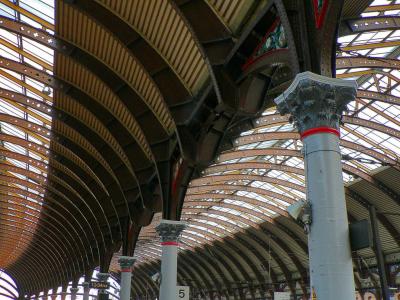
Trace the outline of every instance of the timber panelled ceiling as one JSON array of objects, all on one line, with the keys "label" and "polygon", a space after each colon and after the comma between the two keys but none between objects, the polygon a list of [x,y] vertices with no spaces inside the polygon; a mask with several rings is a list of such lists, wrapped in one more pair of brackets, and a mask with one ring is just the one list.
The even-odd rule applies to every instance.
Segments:
[{"label": "timber panelled ceiling", "polygon": [[[182,209],[181,218],[190,226],[182,234],[178,268],[178,284],[192,286],[193,297],[227,299],[264,299],[270,292],[286,290],[299,294],[308,294],[308,261],[307,238],[301,226],[288,217],[285,207],[305,197],[304,166],[301,152],[302,144],[296,129],[289,123],[288,116],[280,116],[272,106],[263,112],[261,116],[244,125],[226,142],[225,149],[201,175],[190,182]],[[348,105],[341,128],[341,149],[343,156],[343,174],[348,212],[350,222],[369,218],[369,205],[375,206],[378,212],[379,230],[391,286],[398,286],[399,281],[400,243],[400,114],[400,53],[398,48],[400,39],[399,15],[400,1],[384,1],[376,0],[357,16],[343,21],[337,42],[336,63],[336,77],[357,80],[359,85],[356,100]],[[161,214],[156,214],[151,225],[142,229],[134,252],[139,261],[134,268],[132,291],[136,297],[158,297],[158,287],[150,277],[160,269],[161,251],[154,228],[161,218]],[[379,283],[374,252],[369,248],[354,253],[355,278],[358,290],[374,290],[379,294]],[[371,267],[372,274],[365,278],[359,264],[360,258]],[[348,13],[352,16],[351,7],[347,5]]]},{"label": "timber panelled ceiling", "polygon": [[[398,180],[400,79],[397,50],[399,42],[396,1],[376,0],[371,8],[368,1],[357,9],[346,2],[336,54],[332,52],[341,1],[319,1],[321,7],[299,1],[217,0],[0,0],[0,201],[0,264],[16,281],[21,292],[33,294],[77,279],[97,266],[106,272],[114,253],[121,249],[125,255],[134,253],[139,259],[133,289],[135,295],[157,294],[157,288],[150,278],[157,270],[160,251],[153,226],[162,218],[180,218],[190,225],[183,235],[178,280],[213,298],[220,290],[226,298],[242,298],[247,291],[254,298],[267,289],[297,289],[306,294],[307,276],[307,240],[300,226],[287,217],[286,206],[304,197],[304,176],[298,136],[286,117],[277,115],[269,100],[285,89],[297,71],[310,70],[328,75],[332,73],[332,56],[336,55],[337,77],[358,79],[359,85],[358,99],[350,105],[342,129],[342,148],[344,155],[344,179],[347,185],[350,220],[364,218],[369,203],[375,200],[379,212],[399,210]],[[380,228],[387,255],[396,255],[400,220],[396,215],[380,215]],[[325,5],[329,8],[322,31],[310,28],[315,22],[307,23],[306,15],[317,8],[316,21]],[[374,267],[373,253],[366,251],[360,254]],[[397,257],[390,257],[387,262],[398,262]]]},{"label": "timber panelled ceiling", "polygon": [[[197,132],[221,98],[213,65],[223,63],[228,53],[232,50],[246,24],[254,20],[256,13],[271,5],[268,1],[219,0],[201,1],[140,0],[130,1],[95,0],[63,1],[41,0],[0,0],[0,183],[2,187],[0,194],[0,267],[6,270],[16,281],[21,292],[31,294],[75,280],[98,265],[106,270],[113,253],[122,247],[124,251],[132,251],[137,233],[141,226],[149,224],[154,212],[163,211],[165,217],[176,217],[178,206],[171,206],[172,167],[182,155],[181,150],[204,133]],[[194,137],[189,140],[183,139],[194,132]]]}]

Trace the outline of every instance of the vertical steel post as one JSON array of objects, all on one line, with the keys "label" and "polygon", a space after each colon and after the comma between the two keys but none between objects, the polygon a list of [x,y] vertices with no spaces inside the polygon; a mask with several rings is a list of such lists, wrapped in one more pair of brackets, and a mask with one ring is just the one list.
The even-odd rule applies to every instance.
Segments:
[{"label": "vertical steel post", "polygon": [[131,287],[132,267],[135,261],[136,260],[132,257],[126,256],[120,256],[118,260],[121,270],[121,274],[120,295],[120,300],[128,300],[130,299],[131,289]]},{"label": "vertical steel post", "polygon": [[161,270],[160,300],[176,300],[177,272],[177,259],[178,243],[179,237],[181,233],[186,227],[185,223],[177,221],[162,220],[156,228],[161,240],[162,249]]},{"label": "vertical steel post", "polygon": [[329,300],[343,299],[350,300],[355,299],[355,289],[353,269],[349,238],[349,233],[342,172],[341,155],[339,145],[339,123],[343,112],[349,102],[355,99],[357,85],[355,81],[349,81],[325,77],[309,72],[305,72],[297,75],[290,87],[279,97],[275,101],[281,114],[290,113],[295,125],[299,131],[304,146],[303,150],[307,190],[307,198],[312,204],[312,222],[308,238],[309,255],[310,263],[311,291],[318,299]]},{"label": "vertical steel post", "polygon": [[76,300],[77,296],[77,293],[79,289],[78,287],[71,287],[70,290],[71,296],[71,300]]},{"label": "vertical steel post", "polygon": [[374,250],[377,260],[378,269],[379,269],[381,292],[383,300],[390,300],[390,294],[387,281],[387,276],[385,266],[384,258],[381,244],[377,219],[376,214],[376,209],[372,204],[369,208],[369,212],[373,239]]},{"label": "vertical steel post", "polygon": [[[99,289],[98,292],[98,300],[108,300],[108,293],[106,289]],[[109,273],[97,273],[97,277],[99,282],[107,282],[109,277]]]},{"label": "vertical steel post", "polygon": [[83,300],[89,300],[89,292],[90,294],[89,282],[86,282],[86,281],[82,283],[83,289]]}]

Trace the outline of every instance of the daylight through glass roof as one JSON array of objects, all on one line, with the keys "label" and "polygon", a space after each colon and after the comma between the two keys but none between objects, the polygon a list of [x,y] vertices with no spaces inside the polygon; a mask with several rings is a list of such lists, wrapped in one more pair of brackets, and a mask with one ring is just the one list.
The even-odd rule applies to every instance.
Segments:
[{"label": "daylight through glass roof", "polygon": [[[0,3],[0,47],[1,51],[0,66],[0,147],[1,169],[0,173],[1,195],[0,242],[3,246],[0,252],[0,265],[5,268],[15,261],[23,252],[29,244],[35,231],[42,208],[48,171],[51,123],[52,89],[32,76],[29,72],[29,65],[50,75],[53,75],[53,50],[31,39],[16,33],[7,27],[6,21],[10,19],[23,22],[52,34],[54,27],[54,1],[26,0],[9,1],[3,0]],[[24,31],[23,25],[19,30]]]},{"label": "daylight through glass roof", "polygon": [[[301,151],[302,145],[297,132],[288,121],[288,117],[279,115],[274,107],[267,110],[255,122],[255,128],[243,133],[234,140],[234,149],[221,153],[213,164],[203,172],[202,177],[192,181],[187,191],[181,219],[190,225],[181,236],[182,250],[189,249],[207,244],[251,227],[257,228],[262,222],[272,222],[277,215],[287,216],[286,207],[296,201],[305,197],[304,166]],[[370,181],[372,172],[381,166],[398,166],[400,154],[400,64],[399,60],[400,30],[388,30],[387,17],[400,15],[400,9],[392,9],[392,5],[399,5],[400,1],[375,0],[366,10],[361,19],[354,23],[359,33],[339,37],[337,55],[337,78],[358,80],[359,88],[356,101],[350,103],[343,119],[344,123],[341,127],[341,148],[343,155],[343,177],[346,185],[359,178]],[[153,225],[142,229],[136,255],[140,258],[160,258],[161,251]],[[156,214],[153,224],[157,223],[161,216]],[[373,25],[373,29],[368,28]]]}]

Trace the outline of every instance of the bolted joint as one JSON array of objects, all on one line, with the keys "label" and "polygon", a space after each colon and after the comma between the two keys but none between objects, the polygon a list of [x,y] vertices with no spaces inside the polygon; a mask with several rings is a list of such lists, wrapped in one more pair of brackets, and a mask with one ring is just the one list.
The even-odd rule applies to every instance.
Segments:
[{"label": "bolted joint", "polygon": [[331,78],[315,74],[311,72],[304,72],[297,75],[292,83],[286,91],[274,100],[281,115],[290,114],[290,119],[301,134],[310,129],[320,127],[327,127],[339,130],[340,122],[343,112],[347,110],[347,104],[355,99],[356,95],[357,85],[356,81]]},{"label": "bolted joint", "polygon": [[160,224],[155,228],[160,237],[162,243],[163,242],[177,242],[183,230],[187,227],[186,223],[180,221],[162,220],[161,220]]}]

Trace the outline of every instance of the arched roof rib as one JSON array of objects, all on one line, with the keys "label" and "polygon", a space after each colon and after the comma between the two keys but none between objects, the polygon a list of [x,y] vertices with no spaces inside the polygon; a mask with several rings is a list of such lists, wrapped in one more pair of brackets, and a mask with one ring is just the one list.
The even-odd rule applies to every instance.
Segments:
[{"label": "arched roof rib", "polygon": [[[33,294],[59,280],[65,282],[99,263],[102,270],[106,269],[111,252],[125,239],[131,239],[130,243],[135,245],[135,237],[128,237],[129,226],[135,226],[134,232],[138,232],[141,226],[149,223],[154,210],[162,209],[166,216],[171,214],[170,191],[171,181],[170,170],[180,154],[181,132],[175,127],[191,121],[200,109],[207,109],[200,98],[204,92],[221,103],[221,96],[212,64],[223,56],[214,46],[224,44],[225,55],[231,50],[235,42],[231,37],[239,32],[247,17],[263,4],[239,2],[227,7],[218,2],[196,3],[194,8],[201,7],[202,15],[214,21],[206,26],[217,28],[213,37],[204,34],[193,16],[193,8],[169,1],[139,1],[115,3],[111,1],[48,1],[36,0],[28,3],[24,0],[13,2],[0,0],[0,45],[3,51],[0,60],[0,144],[0,179],[6,201],[0,205],[0,214],[8,215],[8,210],[32,215],[32,208],[37,206],[36,217],[21,217],[19,229],[13,230],[13,222],[0,223],[0,227],[25,239],[4,262],[0,260],[0,265],[14,275],[24,293]],[[186,264],[186,277],[196,276],[210,289],[218,273],[204,258],[202,275],[198,276],[193,267]],[[254,264],[253,260],[245,258],[236,268],[246,277],[245,266]],[[24,212],[10,202],[16,199],[26,207]],[[59,278],[52,276],[55,266],[63,270]],[[41,262],[50,254],[52,264]],[[211,41],[222,34],[225,41]],[[135,5],[133,10],[125,10],[126,5]],[[38,275],[28,270],[39,269]],[[31,228],[28,233],[24,231],[29,224]],[[12,248],[11,238],[6,244]],[[34,247],[35,240],[40,247]],[[145,291],[139,283],[138,288]]]},{"label": "arched roof rib", "polygon": [[[227,249],[231,246],[229,241],[243,237],[250,243],[261,243],[265,235],[258,240],[254,233],[259,234],[261,228],[266,228],[274,242],[274,255],[283,259],[284,264],[277,264],[274,269],[277,277],[286,273],[286,280],[302,281],[307,285],[307,255],[306,236],[285,213],[285,208],[293,202],[305,197],[302,155],[300,151],[302,146],[298,133],[288,121],[287,116],[276,115],[275,108],[270,108],[252,122],[253,127],[231,140],[233,149],[222,152],[209,168],[205,169],[201,176],[190,183],[180,217],[190,225],[181,237],[182,247],[180,257],[189,257],[188,253],[208,252],[206,249]],[[377,9],[376,15],[367,14],[356,20],[346,20],[353,31],[350,35],[341,35],[338,41],[338,50],[336,63],[337,77],[356,79],[359,83],[357,99],[349,105],[349,109],[343,118],[340,145],[343,155],[343,175],[350,219],[359,220],[368,216],[368,205],[375,205],[379,211],[389,210],[400,214],[399,189],[393,185],[395,178],[400,178],[400,125],[398,119],[400,115],[400,77],[397,47],[400,40],[397,11],[383,15],[385,9],[378,6],[367,8],[368,14]],[[378,219],[385,253],[398,252],[399,221],[397,217],[379,214]],[[151,225],[146,230],[142,230],[136,252],[139,256],[149,247],[160,249],[158,245],[145,241],[156,237]],[[281,269],[287,262],[286,253],[290,253],[290,271]],[[264,250],[255,265],[269,259]],[[161,252],[152,250],[151,260],[158,260]],[[371,251],[365,251],[361,254],[366,258],[375,257]],[[391,175],[392,181],[387,177],[378,174]],[[221,260],[227,259],[222,251]],[[261,244],[261,248],[265,249],[266,245]],[[251,248],[244,253],[251,253]]]}]

